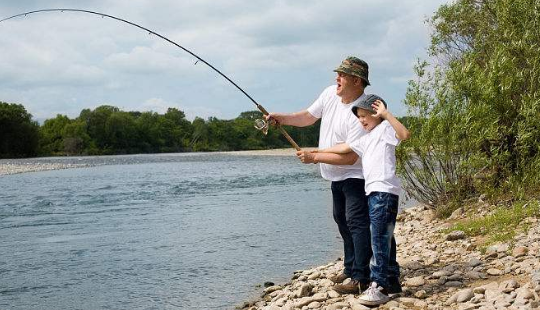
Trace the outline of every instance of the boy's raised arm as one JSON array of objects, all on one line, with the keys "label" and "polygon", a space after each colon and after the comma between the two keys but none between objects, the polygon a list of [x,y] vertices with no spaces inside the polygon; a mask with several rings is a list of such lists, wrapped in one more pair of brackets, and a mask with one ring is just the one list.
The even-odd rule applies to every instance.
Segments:
[{"label": "boy's raised arm", "polygon": [[380,100],[376,100],[372,107],[376,112],[375,116],[379,116],[384,119],[387,120],[396,132],[396,138],[402,141],[407,139],[410,137],[410,133],[408,129],[396,118],[388,111],[384,105]]}]

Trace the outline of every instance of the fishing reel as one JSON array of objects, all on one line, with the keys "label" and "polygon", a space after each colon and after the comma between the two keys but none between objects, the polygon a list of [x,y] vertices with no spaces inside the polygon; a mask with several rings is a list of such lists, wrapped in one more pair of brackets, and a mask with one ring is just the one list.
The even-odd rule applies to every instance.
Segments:
[{"label": "fishing reel", "polygon": [[265,120],[261,119],[256,119],[254,122],[254,127],[258,130],[259,130],[265,135],[267,135],[269,128],[269,122]]},{"label": "fishing reel", "polygon": [[268,131],[270,126],[276,126],[277,124],[277,122],[273,119],[271,119],[268,121],[264,119],[256,119],[254,122],[254,127],[258,130],[259,130],[265,135],[267,135]]}]

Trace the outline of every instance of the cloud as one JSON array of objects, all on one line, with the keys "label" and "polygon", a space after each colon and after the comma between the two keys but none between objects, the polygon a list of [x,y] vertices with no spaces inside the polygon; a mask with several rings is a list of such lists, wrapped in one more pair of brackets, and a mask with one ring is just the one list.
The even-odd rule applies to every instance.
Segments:
[{"label": "cloud", "polygon": [[[394,1],[388,0],[345,0],[338,2],[327,0],[268,1],[256,0],[247,2],[239,0],[217,1],[208,0],[188,1],[163,0],[158,2],[146,0],[116,1],[92,0],[80,3],[64,0],[47,1],[47,7],[71,7],[98,11],[129,20],[160,33],[202,57],[273,111],[295,111],[306,108],[327,85],[334,82],[333,68],[347,55],[356,55],[368,61],[373,86],[367,90],[380,92],[398,104],[403,99],[415,59],[423,56],[428,42],[428,28],[423,22],[444,0],[429,1],[415,0]],[[157,37],[123,23],[93,15],[66,12],[37,14],[0,24],[0,100],[22,103],[32,108],[34,114],[46,115],[46,107],[55,107],[54,112],[75,113],[94,104],[109,102],[114,106],[147,109],[158,109],[174,103],[189,115],[206,117],[213,116],[232,118],[254,106],[227,81],[200,62],[196,66],[194,57]],[[6,1],[0,5],[0,11],[7,15],[43,8],[43,1]]]}]

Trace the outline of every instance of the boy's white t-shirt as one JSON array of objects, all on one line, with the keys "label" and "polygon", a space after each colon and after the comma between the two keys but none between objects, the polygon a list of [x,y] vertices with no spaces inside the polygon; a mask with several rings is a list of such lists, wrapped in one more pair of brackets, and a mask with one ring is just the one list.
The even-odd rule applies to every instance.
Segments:
[{"label": "boy's white t-shirt", "polygon": [[[321,119],[319,143],[319,148],[322,149],[330,147],[340,143],[357,140],[367,133],[360,124],[358,120],[351,111],[352,105],[359,101],[366,94],[364,94],[352,103],[347,104],[341,103],[341,98],[336,94],[337,84],[326,88],[319,97],[307,110],[313,116]],[[357,161],[354,165],[338,165],[320,164],[320,169],[322,177],[327,180],[334,181],[341,181],[350,178],[364,179],[361,159]]]},{"label": "boy's white t-shirt", "polygon": [[365,135],[358,139],[348,139],[347,142],[351,149],[360,156],[364,169],[365,186],[366,196],[373,192],[384,192],[399,195],[401,190],[400,181],[396,174],[396,162],[395,149],[400,141],[396,136],[396,132],[389,122],[385,120],[378,125]]}]

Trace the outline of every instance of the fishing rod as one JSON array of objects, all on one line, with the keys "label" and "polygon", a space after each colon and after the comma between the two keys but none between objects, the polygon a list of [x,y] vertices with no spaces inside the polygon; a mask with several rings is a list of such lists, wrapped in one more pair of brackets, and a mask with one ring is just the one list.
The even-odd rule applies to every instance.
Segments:
[{"label": "fishing rod", "polygon": [[[100,16],[103,18],[105,17],[131,25],[148,32],[148,34],[152,34],[172,44],[193,56],[197,59],[196,63],[200,61],[205,64],[224,78],[237,88],[240,91],[250,100],[254,103],[259,110],[266,116],[270,113],[265,108],[254,100],[251,96],[232,80],[219,70],[202,58],[191,51],[166,37],[156,32],[137,24],[124,19],[107,14],[93,11],[80,9],[58,8],[54,8],[52,9],[43,9],[25,12],[8,17],[0,20],[0,23],[12,19],[38,13],[49,12],[77,12],[91,14]],[[274,120],[272,123],[276,126],[293,147],[298,151],[302,150],[298,145],[281,125]],[[266,135],[269,125],[267,121],[259,119],[260,120],[256,120],[255,127],[260,130]]]}]

